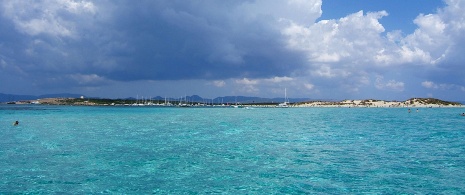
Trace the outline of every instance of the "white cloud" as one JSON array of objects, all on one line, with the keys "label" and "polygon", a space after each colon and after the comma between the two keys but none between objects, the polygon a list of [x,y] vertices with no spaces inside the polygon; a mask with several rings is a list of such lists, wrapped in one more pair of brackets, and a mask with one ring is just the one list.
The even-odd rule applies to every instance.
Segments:
[{"label": "white cloud", "polygon": [[432,66],[442,61],[453,44],[451,37],[462,37],[465,30],[465,15],[460,7],[465,7],[463,2],[456,0],[447,0],[448,6],[438,13],[430,14],[421,14],[413,21],[418,27],[414,33],[403,37],[401,31],[386,32],[386,36],[382,35],[385,30],[383,26],[379,21],[382,17],[389,17],[387,11],[373,12],[369,12],[365,14],[361,11],[336,20],[323,20],[313,24],[307,25],[292,24],[282,30],[283,34],[288,37],[288,47],[292,49],[306,52],[309,59],[309,63],[325,63],[331,65],[330,68],[341,63],[351,63],[358,67],[362,67],[370,65],[388,67],[407,64],[415,66],[419,65]]},{"label": "white cloud", "polygon": [[256,94],[260,91],[258,87],[253,85],[248,85],[244,86],[245,87],[239,89],[238,91],[239,91],[243,93],[250,94]]},{"label": "white cloud", "polygon": [[312,74],[319,77],[332,78],[336,76],[336,75],[333,71],[331,67],[327,65],[322,65],[318,68],[320,69],[314,70],[313,69]]},{"label": "white cloud", "polygon": [[237,87],[239,92],[243,93],[252,94],[257,93],[259,92],[258,83],[259,85],[259,80],[250,79],[246,78],[241,79],[237,80],[236,79],[235,83],[240,85]]},{"label": "white cloud", "polygon": [[271,78],[257,79],[253,79],[245,78],[236,80],[235,82],[239,84],[250,85],[256,85],[262,83],[279,83],[293,81],[294,79],[290,77],[275,77]]},{"label": "white cloud", "polygon": [[[465,1],[455,0],[447,0],[444,8],[438,9],[436,13],[419,14],[413,22],[419,27],[411,34],[404,35],[401,30],[386,32],[379,19],[390,16],[385,11],[365,13],[361,11],[338,19],[324,20],[308,25],[293,24],[288,26],[281,31],[287,38],[287,48],[306,53],[308,57],[308,72],[312,79],[325,79],[330,82],[337,83],[343,88],[357,88],[370,82],[365,75],[383,75],[401,70],[402,74],[397,73],[396,79],[385,81],[381,78],[376,79],[375,85],[377,89],[402,92],[411,79],[402,77],[421,67],[427,74],[432,70],[437,70],[436,67],[441,67],[445,70],[455,72],[465,70],[458,65],[453,66],[446,63],[452,59],[464,61],[465,57],[461,54],[464,49],[465,35]],[[461,84],[435,84],[433,80],[421,83],[423,87],[449,89],[456,89]]]},{"label": "white cloud", "polygon": [[267,79],[263,79],[263,80],[259,82],[267,82],[278,83],[290,81],[294,80],[294,79],[290,77],[286,77],[286,76],[284,77],[275,77]]},{"label": "white cloud", "polygon": [[379,12],[369,12],[366,15],[361,11],[337,20],[323,20],[310,26],[294,24],[284,29],[282,33],[288,37],[288,47],[295,50],[304,51],[308,53],[309,61],[312,63],[324,62],[325,63],[338,63],[355,60],[362,65],[373,60],[373,56],[376,56],[376,53],[384,48],[387,41],[379,35],[386,30],[383,27],[378,21],[382,17],[387,16],[387,12],[383,11]]},{"label": "white cloud", "polygon": [[315,86],[313,84],[309,83],[305,83],[304,86],[306,89],[310,90],[314,89]]},{"label": "white cloud", "polygon": [[96,13],[97,9],[95,5],[91,2],[85,1],[63,0],[61,0],[57,2],[56,3],[60,4],[63,8],[72,13],[92,13],[92,14]]},{"label": "white cloud", "polygon": [[384,77],[382,76],[377,76],[375,83],[375,87],[378,89],[383,90],[388,90],[400,92],[404,91],[404,89],[405,83],[403,82],[398,81],[394,80],[390,80],[386,82],[384,81]]},{"label": "white cloud", "polygon": [[430,81],[424,81],[420,84],[424,87],[427,88],[438,88],[438,87],[434,82]]},{"label": "white cloud", "polygon": [[70,78],[78,82],[79,84],[84,85],[99,83],[105,80],[106,79],[98,75],[94,74],[86,74],[88,75],[82,74],[73,74],[68,76],[70,77]]},{"label": "white cloud", "polygon": [[465,1],[457,0],[445,0],[446,7],[439,9],[437,13],[429,14],[421,14],[413,21],[418,27],[415,32],[402,39],[402,50],[400,50],[404,60],[408,62],[414,61],[412,56],[416,56],[419,62],[422,62],[426,65],[442,66],[442,64],[452,60],[455,58],[461,58],[461,52],[464,48],[461,43],[465,43],[465,38],[463,35],[465,32],[465,12],[462,11],[465,7]]},{"label": "white cloud", "polygon": [[62,0],[44,1],[22,1],[8,0],[3,3],[3,15],[8,18],[12,19],[17,29],[21,32],[30,35],[47,34],[62,37],[72,37],[76,36],[76,32],[74,30],[76,27],[75,23],[71,18],[61,15],[65,12],[77,15],[82,14],[82,15],[93,14],[96,12],[96,8],[91,2],[85,1]]},{"label": "white cloud", "polygon": [[387,84],[386,82],[386,87],[391,90],[398,91],[403,91],[404,89],[404,83],[402,82],[397,81],[393,80],[390,80]]},{"label": "white cloud", "polygon": [[236,80],[236,83],[246,85],[254,85],[258,84],[259,81],[257,80],[245,78],[241,79]]},{"label": "white cloud", "polygon": [[322,3],[322,0],[296,0],[280,1],[258,0],[253,1],[248,1],[242,4],[237,10],[241,15],[245,17],[254,19],[262,17],[270,17],[283,22],[288,23],[292,23],[300,25],[307,25],[310,23],[312,23],[320,17],[322,13],[321,7]]},{"label": "white cloud", "polygon": [[447,26],[438,14],[429,14],[427,15],[419,15],[413,22],[418,25],[419,28],[415,30],[414,34],[409,35],[402,40],[403,44],[400,51],[401,55],[406,62],[410,62],[415,61],[415,57],[421,62],[428,64],[434,64],[438,62],[442,57],[451,43],[445,31]]},{"label": "white cloud", "polygon": [[437,84],[431,81],[425,81],[421,83],[422,86],[429,89],[433,89],[448,90],[462,90],[463,88],[463,86],[452,84],[440,83],[442,84]]},{"label": "white cloud", "polygon": [[213,85],[217,87],[224,87],[226,83],[224,80],[216,80],[218,81],[213,81]]}]

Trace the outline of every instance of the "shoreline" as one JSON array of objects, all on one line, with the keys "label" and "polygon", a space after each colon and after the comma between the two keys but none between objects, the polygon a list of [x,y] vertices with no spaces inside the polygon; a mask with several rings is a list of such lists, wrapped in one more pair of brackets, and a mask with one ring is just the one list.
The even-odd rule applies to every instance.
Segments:
[{"label": "shoreline", "polygon": [[[89,99],[85,100],[80,98],[43,98],[45,99],[19,101],[15,102],[3,103],[1,104],[32,105],[57,105],[80,106],[135,106],[158,107],[221,107],[250,108],[280,108],[279,103],[269,102],[245,104],[207,104],[199,102],[192,102],[189,104],[181,104],[175,101],[161,103],[160,101],[150,102],[145,102],[143,103],[132,100],[96,99]],[[412,98],[405,101],[395,101],[375,100],[371,99],[365,100],[354,100],[332,101],[315,101],[288,103],[285,108],[326,108],[324,107],[333,108],[459,108],[464,106],[462,104],[454,102],[450,102],[432,98]]]},{"label": "shoreline", "polygon": [[338,102],[328,102],[322,101],[310,102],[298,105],[298,107],[343,107],[354,108],[358,107],[369,108],[377,108],[381,107],[390,108],[426,108],[449,107],[463,107],[463,105],[459,103],[452,102],[448,102],[436,99],[430,98],[414,98],[404,101],[395,101],[373,100],[346,100]]}]

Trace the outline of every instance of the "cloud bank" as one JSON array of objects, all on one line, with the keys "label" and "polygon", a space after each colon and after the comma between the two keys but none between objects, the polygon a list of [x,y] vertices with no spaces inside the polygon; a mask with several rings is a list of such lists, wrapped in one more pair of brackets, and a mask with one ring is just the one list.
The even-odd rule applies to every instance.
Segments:
[{"label": "cloud bank", "polygon": [[[282,95],[284,86],[293,96],[323,98],[366,97],[371,98],[423,96],[447,91],[449,100],[463,96],[465,83],[463,64],[465,60],[463,56],[465,39],[464,2],[457,0],[445,0],[445,7],[438,8],[436,12],[419,14],[413,22],[418,28],[411,34],[405,34],[400,30],[387,31],[379,20],[390,15],[386,10],[359,11],[344,17],[318,21],[323,12],[321,0],[304,1],[300,0],[279,1],[249,0],[228,2],[220,1],[178,1],[174,0],[138,1],[58,1],[24,1],[2,0],[0,4],[0,77],[0,82],[13,84],[1,86],[0,91],[13,92],[19,88],[25,93],[29,91],[62,91],[66,89],[103,96],[127,96],[142,88],[133,86],[138,85],[156,84],[153,90],[171,91],[176,94],[196,89],[198,94],[214,95],[212,91],[221,95],[250,95],[271,96]],[[127,94],[114,92],[127,90]]]}]

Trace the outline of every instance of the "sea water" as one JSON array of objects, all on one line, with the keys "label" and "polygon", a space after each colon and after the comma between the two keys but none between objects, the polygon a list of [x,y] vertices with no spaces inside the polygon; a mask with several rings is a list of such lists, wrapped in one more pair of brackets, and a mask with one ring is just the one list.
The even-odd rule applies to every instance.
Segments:
[{"label": "sea water", "polygon": [[[127,194],[209,194],[213,193],[230,194],[465,194],[465,118],[459,115],[465,108],[420,108],[409,113],[406,108],[257,108],[251,109],[229,108],[171,108],[149,107],[82,107],[60,106],[2,105],[0,111],[0,194],[32,193],[36,194],[67,193],[90,194],[94,193]],[[18,126],[12,125],[15,120],[20,121]]]}]

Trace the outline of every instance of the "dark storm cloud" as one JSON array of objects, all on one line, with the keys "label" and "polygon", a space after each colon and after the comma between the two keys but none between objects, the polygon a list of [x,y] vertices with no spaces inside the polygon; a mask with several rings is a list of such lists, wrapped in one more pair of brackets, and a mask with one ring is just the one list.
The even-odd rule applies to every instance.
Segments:
[{"label": "dark storm cloud", "polygon": [[[0,27],[1,39],[0,54],[9,66],[17,66],[31,78],[52,80],[56,79],[63,83],[75,81],[69,75],[96,75],[100,77],[118,81],[147,80],[218,79],[245,77],[257,78],[286,75],[303,65],[303,56],[287,50],[285,40],[277,27],[278,19],[271,16],[247,17],[236,8],[241,5],[241,1],[230,2],[210,1],[201,3],[186,1],[99,1],[94,4],[97,10],[93,12],[81,12],[58,9],[46,15],[42,9],[20,17],[11,16],[9,21],[4,14],[1,20],[6,22]],[[32,23],[31,18],[45,21]],[[36,23],[48,25],[44,27],[37,27]],[[16,25],[10,21],[16,21]],[[44,5],[37,8],[47,7]]]},{"label": "dark storm cloud", "polygon": [[118,80],[152,79],[157,80],[182,79],[221,79],[239,77],[264,77],[287,74],[293,70],[289,64],[294,68],[302,64],[301,57],[285,49],[285,43],[281,34],[272,24],[277,22],[275,18],[267,18],[266,21],[256,19],[252,20],[247,20],[239,15],[234,15],[234,9],[215,4],[220,2],[215,2],[206,5],[187,2],[178,3],[173,1],[168,3],[133,3],[127,6],[120,6],[114,12],[118,14],[107,25],[115,27],[107,31],[110,36],[115,36],[111,40],[122,40],[116,45],[123,45],[120,52],[109,49],[110,54],[102,55],[117,59],[118,70],[106,72],[107,77]]}]

